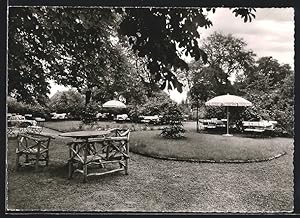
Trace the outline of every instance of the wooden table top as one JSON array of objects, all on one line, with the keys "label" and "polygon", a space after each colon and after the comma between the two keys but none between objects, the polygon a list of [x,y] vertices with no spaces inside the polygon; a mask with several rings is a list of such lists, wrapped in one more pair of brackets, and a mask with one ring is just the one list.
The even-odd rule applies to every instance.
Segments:
[{"label": "wooden table top", "polygon": [[88,130],[90,131],[82,131],[68,132],[59,134],[59,136],[65,137],[82,138],[87,138],[100,136],[105,135],[110,133],[110,131],[98,130],[90,130],[92,131]]}]

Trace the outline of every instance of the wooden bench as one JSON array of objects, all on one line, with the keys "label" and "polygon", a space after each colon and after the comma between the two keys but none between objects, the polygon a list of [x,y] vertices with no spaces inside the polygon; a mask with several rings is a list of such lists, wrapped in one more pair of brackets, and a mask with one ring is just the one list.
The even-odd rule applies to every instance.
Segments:
[{"label": "wooden bench", "polygon": [[278,123],[275,121],[244,121],[242,122],[244,129],[244,131],[250,132],[254,132],[261,133],[266,131],[267,130],[274,130],[274,126]]},{"label": "wooden bench", "polygon": [[266,130],[262,129],[249,128],[245,128],[247,129],[244,129],[244,131],[255,132],[263,132]]},{"label": "wooden bench", "polygon": [[216,119],[218,118],[213,118],[211,119],[199,119],[199,121],[202,127],[205,129],[205,128],[208,129],[225,128],[226,126],[225,121],[224,123],[224,119],[220,120]]}]

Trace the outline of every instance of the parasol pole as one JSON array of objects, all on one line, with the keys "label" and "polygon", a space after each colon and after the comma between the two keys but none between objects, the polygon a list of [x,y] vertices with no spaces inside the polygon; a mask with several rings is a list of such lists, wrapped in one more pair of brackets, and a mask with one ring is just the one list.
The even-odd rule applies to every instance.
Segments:
[{"label": "parasol pole", "polygon": [[227,110],[227,135],[229,135],[229,106],[226,106]]}]

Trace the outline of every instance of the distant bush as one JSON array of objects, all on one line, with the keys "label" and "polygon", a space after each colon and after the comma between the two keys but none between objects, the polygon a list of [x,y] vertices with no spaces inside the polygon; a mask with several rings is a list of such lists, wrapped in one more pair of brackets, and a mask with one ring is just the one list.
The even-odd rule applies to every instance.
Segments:
[{"label": "distant bush", "polygon": [[85,109],[85,103],[84,105],[85,100],[83,95],[76,91],[72,89],[70,89],[70,90],[58,92],[51,97],[48,106],[51,110],[51,112],[63,113],[67,113],[69,114],[68,118],[71,119],[80,119],[82,111]]},{"label": "distant bush", "polygon": [[147,116],[162,115],[165,111],[165,110],[169,105],[174,103],[166,93],[160,92],[156,92],[153,97],[148,97],[146,101],[142,104],[136,105],[129,104],[128,107],[128,114],[132,122],[139,122],[141,121],[140,116],[146,115]]},{"label": "distant bush", "polygon": [[50,118],[50,110],[45,106],[44,106],[37,104],[33,105],[22,102],[18,102],[16,99],[9,97],[7,99],[8,112],[11,113],[16,113],[24,115],[25,114],[32,114],[34,118],[35,117],[42,117],[48,119]]}]

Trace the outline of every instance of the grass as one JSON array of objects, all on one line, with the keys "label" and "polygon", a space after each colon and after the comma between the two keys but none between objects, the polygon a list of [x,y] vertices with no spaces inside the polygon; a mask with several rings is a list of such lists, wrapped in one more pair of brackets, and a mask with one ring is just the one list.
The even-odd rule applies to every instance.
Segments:
[{"label": "grass", "polygon": [[[8,199],[7,206],[10,211],[21,210],[42,212],[43,211],[75,211],[112,212],[116,211],[153,212],[241,212],[252,213],[293,211],[293,148],[292,139],[286,141],[280,138],[276,138],[278,148],[283,148],[288,154],[272,161],[237,164],[207,163],[196,163],[177,161],[169,161],[146,157],[130,152],[129,176],[122,172],[98,177],[89,177],[87,183],[82,183],[82,176],[76,173],[73,180],[67,180],[68,171],[67,166],[68,150],[65,144],[71,139],[57,137],[51,142],[50,159],[50,165],[35,173],[32,168],[23,168],[19,171],[15,172],[15,155],[16,139],[9,139],[7,147],[7,173]],[[140,140],[146,132],[133,132],[131,139],[131,149],[133,149],[135,141]],[[155,135],[159,131],[147,131],[149,138],[145,139],[149,143],[150,139],[150,133]],[[184,153],[184,148],[182,147],[180,153]],[[189,130],[186,134],[193,134]],[[221,143],[226,147],[226,142]]]},{"label": "grass", "polygon": [[39,172],[35,172],[30,168],[24,168],[16,173],[14,164],[15,156],[14,151],[16,140],[9,140],[8,149],[8,207],[11,211],[15,209],[40,212],[45,211],[94,211],[107,212],[120,211],[149,212],[244,212],[278,212],[291,211],[293,207],[293,167],[292,148],[289,144],[289,154],[271,161],[258,163],[230,164],[195,163],[160,160],[146,157],[131,153],[129,175],[125,175],[121,172],[100,177],[90,177],[87,183],[82,183],[80,175],[75,174],[74,179],[68,181],[66,164],[67,156],[67,150],[63,143],[67,142],[63,139],[57,138],[51,144],[51,161],[48,167]]},{"label": "grass", "polygon": [[70,131],[78,129],[81,122],[82,121],[73,121],[70,120],[66,121],[49,121],[44,123],[44,126],[49,128],[57,130],[61,132]]},{"label": "grass", "polygon": [[206,134],[202,134],[191,132],[187,132],[184,139],[175,140],[173,139],[165,139],[160,136],[159,137],[160,131],[145,131],[141,132],[135,132],[131,133],[131,151],[141,154],[157,157],[168,158],[173,158],[186,160],[207,161],[209,160],[218,162],[223,161],[241,161],[264,160],[286,152],[289,146],[293,144],[293,140],[288,138],[268,138],[261,139],[241,137],[237,136],[229,137],[225,137],[221,135]]}]

